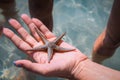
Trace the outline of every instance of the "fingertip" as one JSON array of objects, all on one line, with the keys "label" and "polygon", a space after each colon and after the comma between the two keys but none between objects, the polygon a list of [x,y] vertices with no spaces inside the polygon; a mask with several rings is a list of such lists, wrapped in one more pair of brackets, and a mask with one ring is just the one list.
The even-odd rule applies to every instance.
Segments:
[{"label": "fingertip", "polygon": [[3,28],[3,32],[4,34],[10,30],[7,28]]},{"label": "fingertip", "polygon": [[15,19],[11,18],[7,21],[10,23],[15,21]]},{"label": "fingertip", "polygon": [[32,63],[30,61],[26,60],[16,60],[18,61],[13,61],[13,64],[17,67],[23,67],[28,66]]},{"label": "fingertip", "polygon": [[30,17],[26,14],[22,14],[21,17],[26,24],[29,25],[32,21]]},{"label": "fingertip", "polygon": [[14,35],[14,31],[13,33],[10,29],[6,28],[3,28],[3,34],[4,34],[9,37],[13,36]]},{"label": "fingertip", "polygon": [[22,15],[21,13],[21,18],[23,16],[27,16],[27,14],[23,13]]},{"label": "fingertip", "polygon": [[21,18],[25,18],[29,16],[28,15],[24,13],[21,15]]},{"label": "fingertip", "polygon": [[22,65],[20,64],[16,64],[16,61],[13,62],[14,66],[18,67],[22,67]]},{"label": "fingertip", "polygon": [[3,30],[3,31],[7,31],[9,29],[4,27]]}]

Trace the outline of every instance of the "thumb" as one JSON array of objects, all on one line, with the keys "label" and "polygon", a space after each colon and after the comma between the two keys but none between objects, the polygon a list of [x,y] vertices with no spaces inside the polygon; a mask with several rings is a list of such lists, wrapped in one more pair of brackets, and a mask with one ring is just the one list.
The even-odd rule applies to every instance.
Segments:
[{"label": "thumb", "polygon": [[44,74],[45,66],[41,65],[43,64],[34,63],[28,60],[16,60],[18,61],[14,61],[14,65],[17,67],[21,67],[29,71],[43,75]]}]

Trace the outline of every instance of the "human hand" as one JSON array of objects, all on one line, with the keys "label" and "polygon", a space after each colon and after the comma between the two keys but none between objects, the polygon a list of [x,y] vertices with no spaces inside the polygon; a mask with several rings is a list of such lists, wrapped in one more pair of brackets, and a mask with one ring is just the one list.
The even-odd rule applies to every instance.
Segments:
[{"label": "human hand", "polygon": [[[86,59],[87,57],[83,54],[77,49],[76,49],[73,51],[60,53],[56,51],[50,63],[47,62],[47,52],[41,51],[35,51],[37,52],[29,51],[25,51],[32,48],[38,45],[42,45],[43,44],[40,38],[36,32],[34,28],[35,27],[36,27],[45,35],[47,39],[51,41],[56,38],[56,36],[46,28],[46,26],[39,20],[35,18],[31,18],[25,14],[24,13],[21,17],[23,20],[27,25],[32,35],[32,36],[27,32],[17,20],[13,19],[9,20],[9,22],[13,28],[15,28],[17,31],[21,36],[22,37],[17,36],[14,32],[7,28],[5,28],[3,29],[3,33],[21,50],[25,52],[25,54],[29,55],[35,62],[31,62],[30,60],[18,60],[14,62],[16,66],[25,68],[26,69],[33,72],[37,73],[41,75],[48,76],[56,77],[73,78],[74,76],[75,71],[76,73],[76,68],[78,68],[78,64],[82,61]],[[72,46],[63,41],[60,45],[62,47],[72,48],[76,48]]]}]

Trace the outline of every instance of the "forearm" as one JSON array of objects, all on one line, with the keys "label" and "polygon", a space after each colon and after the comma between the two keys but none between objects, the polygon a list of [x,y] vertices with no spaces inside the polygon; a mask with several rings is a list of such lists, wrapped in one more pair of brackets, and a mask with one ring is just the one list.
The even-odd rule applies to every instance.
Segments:
[{"label": "forearm", "polygon": [[119,23],[120,19],[120,9],[119,11],[120,7],[120,0],[114,0],[114,1],[111,12],[107,26],[107,33],[108,37],[110,37],[113,43],[111,44],[116,45],[120,42],[120,36],[118,35],[120,32],[120,21]]},{"label": "forearm", "polygon": [[120,72],[109,68],[103,66],[91,61],[92,60],[87,59],[87,60],[81,62],[74,75],[75,79],[78,80],[120,80]]}]

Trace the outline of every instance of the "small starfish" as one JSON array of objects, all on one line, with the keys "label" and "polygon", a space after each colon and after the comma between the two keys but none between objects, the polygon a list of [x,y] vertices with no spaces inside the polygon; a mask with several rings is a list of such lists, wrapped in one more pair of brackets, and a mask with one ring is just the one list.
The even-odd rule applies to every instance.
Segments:
[{"label": "small starfish", "polygon": [[48,54],[48,61],[49,63],[53,55],[55,49],[55,51],[63,52],[66,52],[71,51],[76,49],[73,49],[65,48],[58,46],[58,44],[62,38],[65,34],[64,32],[61,36],[60,36],[55,39],[56,40],[51,41],[51,42],[47,40],[45,36],[40,32],[41,31],[37,29],[39,28],[35,28],[36,32],[37,32],[41,39],[44,44],[45,45],[42,45],[35,47],[31,49],[26,50],[29,51],[36,51],[47,50]]}]

